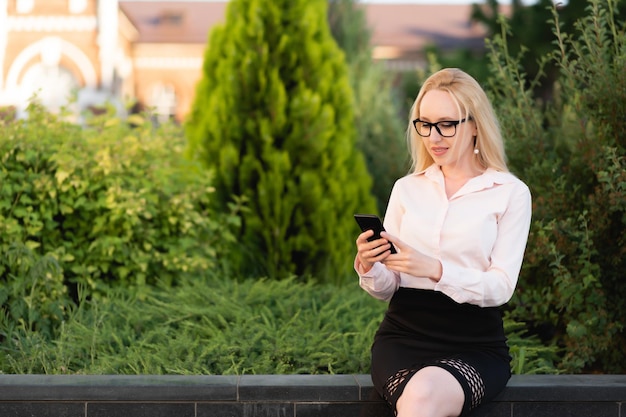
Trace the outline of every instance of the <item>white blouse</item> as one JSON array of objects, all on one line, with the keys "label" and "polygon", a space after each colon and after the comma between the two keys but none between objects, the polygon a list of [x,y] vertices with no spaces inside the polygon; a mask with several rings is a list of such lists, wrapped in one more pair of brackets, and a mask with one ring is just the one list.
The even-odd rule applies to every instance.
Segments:
[{"label": "white blouse", "polygon": [[355,259],[355,269],[359,275],[361,287],[376,298],[389,301],[399,287],[430,289],[442,292],[459,303],[469,303],[485,307],[502,305],[509,301],[516,286],[528,237],[532,212],[530,191],[524,183],[512,174],[488,169],[481,175],[471,179],[450,198],[446,196],[444,178],[439,166],[433,165],[424,171],[406,176],[398,180],[393,187],[384,220],[385,230],[413,248],[440,261],[444,272],[438,282],[429,278],[394,272],[381,263],[376,263],[367,273],[361,274],[359,261]]}]

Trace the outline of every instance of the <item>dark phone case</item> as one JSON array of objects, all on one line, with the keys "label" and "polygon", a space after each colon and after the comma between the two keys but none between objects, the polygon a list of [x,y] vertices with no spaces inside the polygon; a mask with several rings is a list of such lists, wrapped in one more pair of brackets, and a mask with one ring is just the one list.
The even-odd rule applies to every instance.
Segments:
[{"label": "dark phone case", "polygon": [[[385,230],[381,220],[378,216],[370,214],[355,214],[354,217],[363,232],[367,230],[374,230],[374,235],[367,240],[372,241],[380,238],[380,233]],[[390,249],[391,253],[397,253],[394,245],[389,242],[391,245]]]}]

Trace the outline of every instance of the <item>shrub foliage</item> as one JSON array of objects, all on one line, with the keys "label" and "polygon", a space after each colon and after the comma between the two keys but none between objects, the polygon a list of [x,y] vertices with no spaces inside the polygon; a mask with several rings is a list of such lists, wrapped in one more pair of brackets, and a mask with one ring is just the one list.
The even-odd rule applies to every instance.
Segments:
[{"label": "shrub foliage", "polygon": [[28,261],[10,248],[19,248],[21,244],[33,251],[33,265],[49,256],[57,261],[65,284],[73,288],[82,283],[93,289],[104,283],[115,283],[137,288],[158,281],[173,282],[184,272],[194,273],[221,266],[218,258],[233,240],[233,231],[237,226],[237,216],[208,213],[212,190],[208,176],[183,157],[184,139],[179,129],[172,125],[156,128],[139,116],[133,116],[127,124],[109,113],[88,119],[88,125],[82,127],[45,112],[36,103],[29,107],[29,119],[2,122],[2,136],[0,140],[0,253],[6,254],[10,260],[0,264],[0,279],[5,283],[9,278],[26,279],[31,272],[23,270]]},{"label": "shrub foliage", "polygon": [[407,124],[406,116],[409,112],[404,112],[399,100],[395,76],[385,68],[385,63],[372,59],[371,30],[367,25],[367,19],[364,8],[355,0],[333,0],[328,3],[330,28],[334,38],[345,54],[349,69],[350,80],[354,96],[354,111],[357,136],[356,146],[364,155],[367,167],[373,179],[372,191],[377,203],[378,213],[384,215],[392,187],[397,179],[407,174],[410,166],[409,154],[405,135]]},{"label": "shrub foliage", "polygon": [[[298,282],[293,278],[282,280],[253,279],[241,280],[224,279],[220,276],[205,278],[194,276],[174,287],[154,286],[140,298],[121,288],[81,302],[78,308],[71,309],[53,344],[42,333],[0,320],[0,350],[0,373],[173,374],[368,374],[370,365],[370,345],[386,305],[353,286],[338,286]],[[537,340],[519,338],[520,325],[508,321],[515,372],[549,372],[553,354]]]},{"label": "shrub foliage", "polygon": [[[79,126],[47,113],[34,103],[29,109],[29,120],[0,121],[0,373],[368,373],[369,346],[385,306],[358,289],[356,281],[340,286],[312,284],[303,275],[317,271],[318,281],[328,281],[351,268],[355,233],[352,212],[375,210],[361,156],[354,152],[353,109],[342,59],[321,22],[325,17],[321,3],[300,0],[282,4],[251,0],[233,0],[227,24],[212,36],[199,97],[189,129],[193,155],[201,156],[208,171],[183,156],[186,145],[181,129],[172,125],[154,126],[136,115],[123,122],[108,112]],[[587,14],[570,34],[563,31],[553,10],[556,39],[553,52],[543,57],[535,79],[520,71],[520,55],[512,56],[507,49],[508,28],[489,42],[491,75],[487,87],[500,116],[512,170],[530,185],[534,202],[534,217],[519,286],[505,319],[516,374],[560,371],[622,373],[626,370],[625,338],[626,196],[626,44],[624,23],[615,18],[615,1],[590,0]],[[561,71],[550,101],[538,102],[533,93],[547,62],[557,65]],[[261,262],[262,276],[273,270],[269,280],[237,275],[243,260]],[[306,14],[305,27],[291,28],[291,23]],[[242,225],[237,214],[249,208]],[[211,174],[215,174],[217,192],[213,192]],[[304,271],[296,278],[288,271]]]},{"label": "shrub foliage", "polygon": [[574,33],[562,32],[557,13],[553,8],[554,29],[557,40],[551,53],[542,58],[541,64],[554,63],[561,71],[552,99],[547,102],[537,102],[531,93],[543,73],[530,81],[520,69],[520,56],[511,57],[506,48],[506,24],[502,35],[492,41],[490,89],[508,139],[507,145],[512,169],[528,182],[534,197],[534,218],[519,287],[513,303],[515,318],[528,322],[542,338],[563,348],[560,369],[569,372],[596,371],[619,374],[626,370],[626,337],[624,329],[626,315],[624,273],[626,266],[626,102],[626,37],[624,24],[616,18],[616,1],[591,0],[587,9],[587,15],[576,23]]},{"label": "shrub foliage", "polygon": [[205,56],[203,75],[197,89],[195,101],[187,126],[191,154],[214,172],[218,209],[224,209],[233,197],[245,199],[250,209],[244,213],[240,237],[239,264],[243,272],[282,278],[294,273],[299,276],[308,275],[337,282],[350,273],[351,265],[346,260],[354,256],[354,240],[358,230],[352,216],[355,212],[372,212],[376,210],[374,198],[370,194],[371,181],[362,155],[356,150],[352,95],[345,61],[328,28],[325,0],[234,0],[229,3],[225,24],[212,30]]}]

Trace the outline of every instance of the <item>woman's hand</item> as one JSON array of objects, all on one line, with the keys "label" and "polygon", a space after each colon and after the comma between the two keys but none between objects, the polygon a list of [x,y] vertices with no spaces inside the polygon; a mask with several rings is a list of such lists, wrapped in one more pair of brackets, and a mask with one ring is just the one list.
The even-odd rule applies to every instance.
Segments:
[{"label": "woman's hand", "polygon": [[383,241],[392,243],[398,250],[398,254],[392,254],[383,258],[383,262],[387,268],[397,272],[406,273],[413,276],[430,278],[435,281],[440,281],[442,274],[442,266],[439,260],[426,255],[414,249],[396,237],[382,231],[381,236]]},{"label": "woman's hand", "polygon": [[381,262],[387,258],[390,254],[390,250],[391,246],[386,239],[378,239],[371,242],[366,241],[375,233],[371,230],[367,230],[359,235],[356,241],[357,249],[357,258],[361,268],[361,272],[364,273],[368,272],[376,262]]}]

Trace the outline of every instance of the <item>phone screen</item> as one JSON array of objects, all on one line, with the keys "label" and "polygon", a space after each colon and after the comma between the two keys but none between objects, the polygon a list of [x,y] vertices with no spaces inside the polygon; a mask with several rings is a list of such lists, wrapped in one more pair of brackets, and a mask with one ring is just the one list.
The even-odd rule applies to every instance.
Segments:
[{"label": "phone screen", "polygon": [[[381,220],[377,215],[369,214],[355,214],[354,217],[363,232],[367,230],[374,230],[374,235],[367,240],[372,241],[381,238],[380,233],[385,230],[383,224]],[[393,244],[392,245],[390,241],[391,246],[390,250],[392,254],[397,252]]]}]

